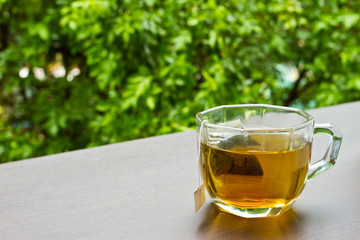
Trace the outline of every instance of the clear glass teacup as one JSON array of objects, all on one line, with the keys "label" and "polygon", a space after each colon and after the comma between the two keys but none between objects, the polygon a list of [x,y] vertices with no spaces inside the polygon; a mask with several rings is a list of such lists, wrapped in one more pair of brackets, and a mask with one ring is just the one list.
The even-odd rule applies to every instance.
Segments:
[{"label": "clear glass teacup", "polygon": [[[298,109],[278,106],[253,104],[245,105],[228,105],[216,107],[196,114],[199,160],[201,175],[209,194],[213,201],[222,211],[244,217],[259,217],[276,216],[290,208],[291,204],[299,197],[307,181],[332,167],[336,161],[342,140],[342,136],[339,130],[332,124],[315,124],[312,116],[305,112]],[[331,139],[324,157],[315,163],[311,164],[311,151],[313,135],[318,133],[328,134]]]}]

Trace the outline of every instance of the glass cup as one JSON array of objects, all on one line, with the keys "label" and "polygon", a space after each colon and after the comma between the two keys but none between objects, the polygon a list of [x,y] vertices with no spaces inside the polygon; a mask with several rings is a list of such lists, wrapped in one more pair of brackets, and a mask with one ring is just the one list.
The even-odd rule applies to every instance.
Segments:
[{"label": "glass cup", "polygon": [[[216,107],[196,114],[199,162],[201,175],[210,196],[219,209],[225,212],[244,217],[259,217],[276,216],[290,208],[291,204],[295,202],[301,193],[307,181],[332,167],[336,162],[342,139],[340,131],[333,125],[328,123],[322,124],[314,124],[314,118],[307,113],[298,109],[278,106],[255,104],[245,105],[228,105]],[[326,134],[330,136],[331,140],[324,157],[315,163],[311,165],[311,149],[314,134]]]}]

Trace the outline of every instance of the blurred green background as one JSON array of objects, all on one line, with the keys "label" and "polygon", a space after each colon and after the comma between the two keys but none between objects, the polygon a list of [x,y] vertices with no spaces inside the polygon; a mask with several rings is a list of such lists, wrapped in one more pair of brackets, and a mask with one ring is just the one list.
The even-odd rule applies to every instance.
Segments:
[{"label": "blurred green background", "polygon": [[150,136],[182,131],[194,128],[194,116],[196,112],[222,104],[263,103],[290,106],[306,109],[360,100],[360,1],[294,0],[260,1],[250,0],[210,0],[206,1],[186,0],[126,0],[122,1],[102,0],[0,0],[0,162],[4,162],[112,143]]}]

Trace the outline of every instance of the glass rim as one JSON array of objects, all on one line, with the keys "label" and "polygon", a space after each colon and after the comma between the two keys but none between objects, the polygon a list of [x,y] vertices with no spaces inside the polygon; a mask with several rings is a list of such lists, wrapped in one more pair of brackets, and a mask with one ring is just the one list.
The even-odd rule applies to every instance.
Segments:
[{"label": "glass rim", "polygon": [[305,127],[314,122],[314,118],[308,113],[300,109],[291,107],[280,106],[276,105],[264,104],[234,104],[232,105],[222,105],[215,107],[196,113],[196,120],[202,123],[204,121],[201,117],[201,115],[217,110],[225,108],[243,108],[252,107],[274,109],[283,110],[289,112],[297,113],[306,119],[305,121],[290,127],[278,128],[261,128],[263,129],[255,128],[238,128],[226,126],[210,123],[207,120],[203,125],[216,128],[221,128],[234,131],[247,132],[287,132],[297,130]]}]

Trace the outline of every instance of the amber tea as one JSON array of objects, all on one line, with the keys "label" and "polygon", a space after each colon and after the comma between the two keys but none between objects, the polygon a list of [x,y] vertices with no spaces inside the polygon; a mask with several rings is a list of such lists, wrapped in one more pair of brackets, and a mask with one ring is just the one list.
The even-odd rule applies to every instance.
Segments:
[{"label": "amber tea", "polygon": [[308,166],[311,150],[310,143],[298,149],[287,151],[275,151],[251,150],[236,148],[229,150],[220,149],[201,144],[201,152],[202,174],[209,193],[215,201],[236,207],[240,206],[244,209],[271,208],[282,207],[287,205],[297,199],[304,187],[307,178]]}]

